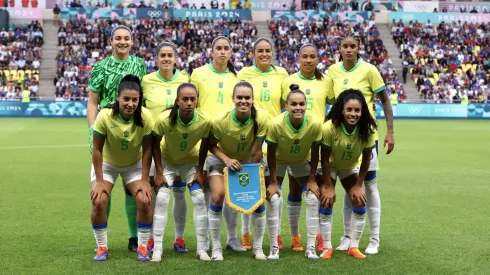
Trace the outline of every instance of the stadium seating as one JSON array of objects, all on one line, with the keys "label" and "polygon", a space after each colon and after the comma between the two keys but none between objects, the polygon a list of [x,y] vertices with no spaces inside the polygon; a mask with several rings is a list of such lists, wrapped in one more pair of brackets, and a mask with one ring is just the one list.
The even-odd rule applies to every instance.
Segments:
[{"label": "stadium seating", "polygon": [[41,56],[41,47],[43,44],[43,29],[41,24],[37,21],[33,21],[29,24],[23,25],[10,25],[7,31],[4,27],[0,32],[0,100],[12,100],[20,98],[20,92],[24,90],[31,90],[31,97],[36,97],[39,87],[39,72]]},{"label": "stadium seating", "polygon": [[400,48],[400,56],[407,60],[412,78],[419,89],[421,98],[439,103],[448,103],[461,100],[464,94],[468,95],[468,99],[477,102],[484,102],[489,95],[488,90],[490,82],[490,65],[488,45],[488,33],[490,29],[490,24],[477,24],[466,22],[460,24],[456,22],[433,25],[428,21],[427,23],[411,22],[407,24],[393,22],[392,31],[394,41]]},{"label": "stadium seating", "polygon": [[272,21],[268,24],[272,33],[277,54],[276,58],[281,66],[287,69],[290,74],[299,70],[298,57],[298,51],[301,46],[306,43],[313,43],[319,50],[320,62],[317,67],[323,72],[327,74],[329,66],[339,61],[340,57],[339,46],[340,48],[340,38],[345,34],[354,32],[361,39],[361,49],[360,54],[363,59],[377,66],[387,86],[388,93],[394,90],[400,95],[400,100],[404,99],[403,86],[399,79],[381,39],[380,34],[373,21],[359,23],[353,26],[348,23],[338,22],[330,22],[326,19],[306,22],[298,21]]},{"label": "stadium seating", "polygon": [[252,55],[252,42],[257,34],[257,30],[252,22],[236,20],[210,21],[206,20],[201,21],[173,19],[165,21],[161,19],[157,20],[148,19],[115,21],[104,19],[80,19],[72,18],[63,23],[58,32],[59,51],[57,56],[58,64],[57,74],[54,80],[57,98],[87,97],[87,90],[89,75],[92,66],[98,61],[111,54],[110,33],[113,27],[119,24],[128,25],[134,32],[134,40],[132,52],[146,61],[149,73],[158,69],[155,62],[157,44],[164,40],[172,40],[178,48],[178,56],[175,67],[180,70],[184,70],[190,75],[194,69],[206,64],[211,61],[210,51],[212,40],[219,35],[225,35],[231,40],[233,47],[232,61],[238,70],[245,66],[250,66],[253,62]]}]

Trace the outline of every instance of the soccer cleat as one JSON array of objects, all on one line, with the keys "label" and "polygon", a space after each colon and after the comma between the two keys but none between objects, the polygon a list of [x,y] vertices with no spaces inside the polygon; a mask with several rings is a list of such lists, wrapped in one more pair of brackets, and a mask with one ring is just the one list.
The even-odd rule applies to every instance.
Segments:
[{"label": "soccer cleat", "polygon": [[160,262],[162,258],[162,251],[158,250],[154,250],[152,256],[151,261],[154,262]]},{"label": "soccer cleat", "polygon": [[372,237],[368,246],[365,251],[366,254],[377,254],[379,251],[379,241],[373,238]]},{"label": "soccer cleat", "polygon": [[173,246],[174,251],[176,251],[182,253],[187,253],[188,251],[185,247],[185,242],[182,238],[178,238],[174,241]]},{"label": "soccer cleat", "polygon": [[129,238],[128,243],[128,250],[135,252],[137,252],[138,248],[138,238],[136,237],[132,237],[134,238]]},{"label": "soccer cleat", "polygon": [[292,237],[292,247],[293,251],[300,252],[300,251],[304,251],[304,249],[301,243],[301,235],[299,234],[297,235]]},{"label": "soccer cleat", "polygon": [[150,259],[148,252],[147,247],[140,245],[137,250],[137,257],[138,261],[143,261],[143,262],[151,260]]},{"label": "soccer cleat", "polygon": [[211,259],[205,250],[198,250],[196,253],[196,258],[202,261],[211,261]]},{"label": "soccer cleat", "polygon": [[253,250],[253,257],[258,260],[266,260],[268,259],[266,255],[263,252],[262,248],[257,248]]},{"label": "soccer cleat", "polygon": [[366,258],[366,256],[360,252],[361,251],[357,248],[349,248],[348,253],[351,256],[358,259],[362,259]]},{"label": "soccer cleat", "polygon": [[338,251],[347,251],[349,249],[351,242],[351,238],[347,236],[343,236],[341,239],[341,244],[335,249]]},{"label": "soccer cleat", "polygon": [[212,255],[211,259],[214,261],[223,261],[224,259],[222,253],[222,249],[220,248],[218,249],[213,249]]},{"label": "soccer cleat", "polygon": [[147,248],[148,249],[148,253],[151,254],[153,253],[154,245],[154,239],[152,236],[149,240]]},{"label": "soccer cleat", "polygon": [[247,250],[241,246],[243,245],[236,239],[230,239],[232,240],[228,240],[227,243],[226,248],[230,248],[235,251],[239,252],[243,252]]},{"label": "soccer cleat", "polygon": [[279,247],[275,246],[272,246],[270,250],[270,254],[267,258],[270,260],[279,260]]},{"label": "soccer cleat", "polygon": [[320,255],[320,258],[323,259],[330,259],[332,257],[333,253],[333,249],[331,248],[328,248],[324,249]]},{"label": "soccer cleat", "polygon": [[245,249],[251,249],[253,248],[251,243],[251,239],[252,235],[251,233],[244,233],[246,234],[242,234],[242,247]]},{"label": "soccer cleat", "polygon": [[323,251],[324,249],[324,243],[321,233],[317,233],[316,239],[317,241],[317,250],[319,251]]},{"label": "soccer cleat", "polygon": [[103,247],[105,246],[101,247],[98,247],[96,254],[96,256],[94,258],[95,261],[106,261],[108,255],[108,251],[107,247]]},{"label": "soccer cleat", "polygon": [[281,234],[278,234],[278,248],[281,249],[283,248],[282,238]]},{"label": "soccer cleat", "polygon": [[320,258],[316,255],[315,247],[313,246],[312,246],[308,248],[307,247],[305,254],[306,258],[312,260],[316,260]]}]

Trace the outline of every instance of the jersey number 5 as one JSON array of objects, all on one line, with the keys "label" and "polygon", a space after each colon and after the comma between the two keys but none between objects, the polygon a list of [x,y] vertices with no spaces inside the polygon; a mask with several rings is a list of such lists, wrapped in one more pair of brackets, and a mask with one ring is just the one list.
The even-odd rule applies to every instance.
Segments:
[{"label": "jersey number 5", "polygon": [[123,139],[122,142],[121,146],[121,150],[127,150],[129,146],[129,141],[125,139]]}]

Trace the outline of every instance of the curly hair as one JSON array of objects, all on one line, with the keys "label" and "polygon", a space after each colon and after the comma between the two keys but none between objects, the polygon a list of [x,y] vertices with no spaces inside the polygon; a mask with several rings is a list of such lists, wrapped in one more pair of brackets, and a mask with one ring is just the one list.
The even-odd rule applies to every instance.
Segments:
[{"label": "curly hair", "polygon": [[357,124],[359,129],[359,136],[362,142],[367,142],[370,134],[374,134],[376,129],[378,128],[376,121],[371,115],[367,104],[362,92],[356,89],[348,89],[341,93],[336,100],[335,104],[333,105],[326,118],[326,120],[332,120],[332,123],[335,127],[340,128],[341,124],[344,120],[343,112],[345,104],[350,100],[358,100],[361,104],[362,108],[361,112],[361,116]]}]

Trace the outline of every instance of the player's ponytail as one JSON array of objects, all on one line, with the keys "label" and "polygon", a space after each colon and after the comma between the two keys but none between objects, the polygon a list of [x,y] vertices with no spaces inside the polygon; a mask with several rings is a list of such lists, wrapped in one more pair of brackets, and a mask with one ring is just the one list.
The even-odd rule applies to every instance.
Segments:
[{"label": "player's ponytail", "polygon": [[[253,129],[254,137],[256,137],[258,129],[258,126],[256,118],[257,118],[257,111],[253,103],[252,102],[251,109],[251,117],[253,121]],[[245,87],[250,89],[251,90],[252,100],[253,98],[253,88],[252,86],[249,82],[245,81],[240,81],[234,86],[233,93],[233,97],[235,94],[235,92],[238,87]]]},{"label": "player's ponytail", "polygon": [[177,89],[177,93],[175,101],[173,106],[168,108],[163,111],[170,110],[170,113],[169,117],[171,126],[174,127],[176,126],[178,118],[179,107],[178,103],[177,103],[180,97],[180,94],[183,88],[192,88],[195,92],[197,96],[197,88],[191,83],[182,83]]},{"label": "player's ponytail", "polygon": [[[136,75],[128,74],[123,77],[119,85],[117,94],[121,97],[122,92],[126,90],[134,90],[138,92],[139,96],[138,105],[133,115],[134,122],[138,127],[143,127],[142,110],[143,98],[143,94],[142,89],[140,83],[140,79]],[[112,114],[115,116],[120,113],[119,105],[118,101],[111,106],[112,110]]]},{"label": "player's ponytail", "polygon": [[227,67],[231,73],[232,72],[236,77],[237,75],[237,73],[233,64],[230,59],[229,61],[228,59],[227,66]]}]

